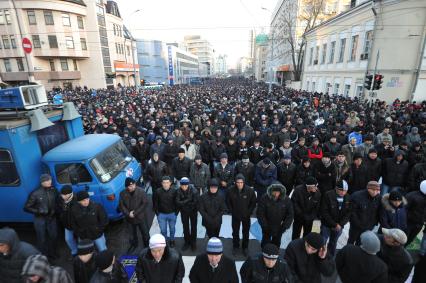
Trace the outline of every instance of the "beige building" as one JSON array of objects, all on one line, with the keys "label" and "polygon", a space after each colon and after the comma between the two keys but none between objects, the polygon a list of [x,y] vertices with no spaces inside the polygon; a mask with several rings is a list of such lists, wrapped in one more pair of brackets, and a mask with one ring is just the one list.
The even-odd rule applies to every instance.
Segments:
[{"label": "beige building", "polygon": [[[417,75],[421,66],[425,41],[426,7],[426,0],[384,0],[382,1],[353,1],[353,8],[323,23],[306,33],[307,42],[302,83],[302,88],[306,90],[354,97],[377,98],[390,102],[397,98],[404,100],[410,99],[415,90]],[[384,78],[382,88],[374,93],[366,91],[363,86],[366,74],[373,74],[377,63],[377,73],[382,74]],[[423,82],[418,84],[424,91],[426,86]],[[426,78],[422,72],[418,79]]]},{"label": "beige building", "polygon": [[[67,87],[86,86],[90,88],[104,88],[120,85],[134,85],[133,65],[132,48],[135,44],[130,35],[125,33],[123,22],[119,15],[118,7],[114,1],[56,0],[41,0],[37,1],[23,0],[0,1],[0,77],[2,82],[11,85],[28,84],[29,82],[42,84],[48,89],[55,87]],[[22,38],[30,39],[32,46],[32,51],[29,55],[23,51]],[[114,36],[114,24],[120,31],[119,35]],[[121,50],[116,49],[116,43],[122,44]],[[136,65],[136,75],[139,82],[137,65]]]},{"label": "beige building", "polygon": [[201,36],[197,35],[191,35],[189,36],[185,36],[183,44],[186,49],[191,53],[198,56],[199,62],[207,64],[208,68],[207,73],[208,76],[215,74],[215,53],[213,48],[210,42],[206,40],[201,38]]}]

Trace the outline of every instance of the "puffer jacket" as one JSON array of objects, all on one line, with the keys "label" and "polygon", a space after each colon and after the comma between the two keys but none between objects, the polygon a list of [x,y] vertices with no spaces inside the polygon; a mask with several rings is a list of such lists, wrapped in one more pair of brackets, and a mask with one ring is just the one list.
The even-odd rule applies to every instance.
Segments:
[{"label": "puffer jacket", "polygon": [[305,185],[300,185],[295,188],[291,199],[292,201],[294,213],[294,218],[303,221],[311,221],[317,218],[319,213],[321,197],[321,193],[318,189],[315,193],[308,192]]},{"label": "puffer jacket", "polygon": [[210,182],[211,175],[209,167],[204,163],[203,163],[199,166],[197,166],[194,162],[191,166],[190,171],[190,180],[196,189],[197,188],[203,188],[203,189],[207,187],[209,180]]},{"label": "puffer jacket", "polygon": [[54,216],[56,212],[58,199],[59,195],[58,191],[53,187],[47,189],[40,186],[40,187],[32,192],[29,196],[25,204],[24,209],[26,212],[34,214],[36,216],[50,216],[50,217]]},{"label": "puffer jacket", "polygon": [[[277,182],[267,187],[267,193],[262,196],[259,202],[257,210],[257,217],[260,225],[264,231],[269,231],[273,233],[281,233],[288,229],[291,225],[293,221],[294,216],[293,207],[292,203],[290,199],[286,194],[286,188],[282,185]],[[272,189],[276,187],[280,188],[281,192],[279,197],[276,201],[272,195]]]},{"label": "puffer jacket", "polygon": [[22,282],[20,274],[27,258],[32,255],[39,254],[39,252],[31,245],[25,242],[20,241],[18,236],[14,230],[9,228],[2,228],[0,231],[0,243],[8,245],[10,249],[9,253],[7,255],[1,254],[0,257],[0,282],[11,283],[18,283]]},{"label": "puffer jacket", "polygon": [[382,205],[380,211],[380,223],[382,228],[386,228],[388,229],[393,228],[397,228],[407,233],[407,211],[406,209],[407,201],[404,196],[400,206],[396,208],[390,203],[389,198],[389,194],[385,194],[382,198]]},{"label": "puffer jacket", "polygon": [[108,223],[108,218],[105,210],[103,206],[94,202],[90,201],[88,207],[84,207],[79,204],[73,206],[71,210],[71,225],[72,229],[77,236],[81,239],[89,239],[94,240],[99,238],[103,234],[106,227]]},{"label": "puffer jacket", "polygon": [[[60,267],[50,266],[50,265],[46,257],[42,255],[30,255],[27,259],[22,269],[21,275],[25,278],[31,275],[37,275],[41,277],[41,280],[37,283],[72,283],[74,282],[71,277],[66,270]],[[26,280],[25,283],[29,283],[32,281]]]}]

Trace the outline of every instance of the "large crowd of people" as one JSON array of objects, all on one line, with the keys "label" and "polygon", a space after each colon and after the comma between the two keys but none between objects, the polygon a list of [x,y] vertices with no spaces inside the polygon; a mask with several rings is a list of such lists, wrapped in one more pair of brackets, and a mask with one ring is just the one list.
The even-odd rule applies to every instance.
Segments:
[{"label": "large crowd of people", "polygon": [[[129,225],[130,251],[141,245],[145,248],[138,258],[135,272],[140,282],[182,282],[185,272],[181,252],[190,249],[197,250],[197,223],[201,222],[209,239],[205,252],[197,257],[189,273],[190,282],[238,283],[239,279],[234,260],[224,254],[220,233],[223,215],[228,214],[232,217],[233,256],[240,254],[247,258],[239,272],[242,283],[279,282],[321,282],[322,277],[332,276],[337,270],[341,282],[406,282],[415,264],[413,282],[426,282],[426,236],[420,241],[420,252],[414,256],[406,250],[424,228],[426,217],[426,102],[412,103],[395,100],[391,105],[381,101],[362,101],[353,98],[274,87],[269,93],[267,85],[240,78],[230,79],[211,79],[198,86],[180,85],[148,90],[125,88],[95,91],[84,88],[63,92],[64,99],[73,102],[81,114],[86,134],[115,134],[120,136],[131,154],[143,167],[143,182],[127,178],[119,197],[119,208]],[[108,221],[104,208],[91,200],[87,191],[74,192],[70,185],[54,189],[50,175],[42,174],[39,187],[29,197],[24,209],[34,215],[38,250],[19,240],[12,229],[0,229],[0,281],[6,276],[8,282],[18,282],[24,275],[26,282],[73,282],[70,276],[59,267],[51,267],[48,261],[56,257],[57,220],[65,230],[65,240],[73,257],[75,282],[129,282],[126,273],[107,246],[104,234]],[[252,217],[256,217],[262,229],[261,254],[254,256],[249,249],[249,234]],[[162,234],[149,235],[151,224],[147,221],[146,212],[151,193],[154,212]],[[179,212],[184,234],[184,246],[176,246],[175,229]],[[279,251],[282,235],[292,228],[291,240],[281,258]],[[345,225],[349,225],[349,237],[343,248],[336,249]],[[320,233],[312,232],[315,220],[320,220]],[[55,276],[62,279],[48,281]]]}]

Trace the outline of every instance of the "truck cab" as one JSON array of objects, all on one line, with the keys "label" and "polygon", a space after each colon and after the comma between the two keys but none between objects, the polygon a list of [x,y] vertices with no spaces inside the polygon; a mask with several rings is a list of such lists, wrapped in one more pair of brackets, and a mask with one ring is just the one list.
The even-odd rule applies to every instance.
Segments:
[{"label": "truck cab", "polygon": [[90,198],[104,206],[110,219],[118,219],[123,215],[117,210],[119,194],[124,188],[124,181],[127,176],[139,181],[142,171],[138,163],[130,154],[119,136],[103,134],[97,135],[84,135],[82,120],[72,103],[65,103],[61,105],[49,105],[44,87],[37,85],[33,85],[0,90],[0,222],[32,222],[32,215],[24,212],[23,208],[29,194],[40,186],[39,178],[42,173],[51,173],[54,187],[59,190],[66,184],[72,185],[74,194],[81,190],[88,190]]}]

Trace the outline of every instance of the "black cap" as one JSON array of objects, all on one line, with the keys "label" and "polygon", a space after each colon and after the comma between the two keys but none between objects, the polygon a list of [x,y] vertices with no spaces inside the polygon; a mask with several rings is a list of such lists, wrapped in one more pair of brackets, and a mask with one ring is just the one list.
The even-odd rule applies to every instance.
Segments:
[{"label": "black cap", "polygon": [[105,250],[96,255],[95,262],[96,260],[96,265],[99,269],[100,270],[104,270],[111,266],[113,263],[114,255],[111,251],[107,250]]},{"label": "black cap", "polygon": [[310,185],[317,185],[317,183],[318,183],[316,178],[312,176],[308,176],[306,179],[305,184],[309,186]]},{"label": "black cap", "polygon": [[275,245],[271,243],[267,243],[262,249],[262,251],[263,257],[269,259],[274,260],[278,259],[279,255],[279,248]]},{"label": "black cap", "polygon": [[354,152],[353,159],[354,160],[362,158],[361,159],[363,158],[361,154],[357,152],[355,154]]},{"label": "black cap", "polygon": [[135,180],[129,177],[128,176],[125,180],[125,187],[129,187],[128,186],[136,183]]},{"label": "black cap", "polygon": [[228,157],[227,153],[224,153],[220,154],[220,159],[226,159],[224,158],[228,159]]},{"label": "black cap", "polygon": [[237,174],[235,178],[235,181],[240,180],[245,181],[245,178],[243,174]]},{"label": "black cap", "polygon": [[185,153],[185,149],[183,148],[179,148],[178,153]]},{"label": "black cap", "polygon": [[216,178],[212,178],[209,183],[209,187],[218,187],[219,185],[219,183]]},{"label": "black cap", "polygon": [[202,158],[200,154],[196,154],[194,160],[202,160]]},{"label": "black cap", "polygon": [[78,241],[77,250],[77,254],[80,255],[86,255],[94,252],[94,243],[92,240],[88,239],[79,239]]},{"label": "black cap", "polygon": [[324,246],[324,240],[322,236],[319,233],[311,232],[304,238],[307,243],[312,247],[318,250],[323,246]]},{"label": "black cap", "polygon": [[83,190],[81,192],[80,190],[77,194],[77,201],[81,201],[85,199],[88,199],[90,197],[87,191]]},{"label": "black cap", "polygon": [[168,181],[172,182],[172,178],[169,176],[163,176],[162,179],[162,181]]},{"label": "black cap", "polygon": [[271,164],[271,160],[267,157],[263,159],[263,163],[266,165],[267,165]]},{"label": "black cap", "polygon": [[397,190],[393,190],[395,191],[390,192],[389,196],[389,200],[392,201],[402,201],[403,197],[401,193]]},{"label": "black cap", "polygon": [[69,185],[64,185],[61,190],[61,194],[64,195],[71,194],[73,191],[71,186]]}]

